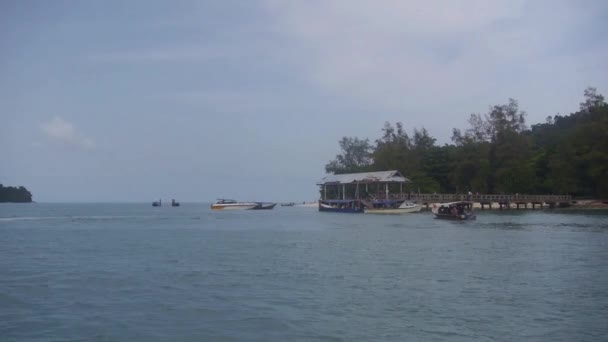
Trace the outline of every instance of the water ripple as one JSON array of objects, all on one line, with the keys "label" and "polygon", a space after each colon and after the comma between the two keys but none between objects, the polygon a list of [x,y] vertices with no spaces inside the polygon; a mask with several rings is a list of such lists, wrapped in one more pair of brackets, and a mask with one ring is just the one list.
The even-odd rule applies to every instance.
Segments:
[{"label": "water ripple", "polygon": [[608,335],[606,316],[608,307],[608,216],[541,212],[512,213],[482,212],[474,222],[444,222],[425,213],[408,216],[334,215],[305,210],[279,208],[269,213],[212,213],[207,206],[184,206],[176,210],[139,205],[92,206],[66,205],[35,205],[0,210],[0,336],[9,340],[257,340],[262,341],[317,340],[335,341],[376,340],[524,341],[529,340],[573,341],[597,341]]}]

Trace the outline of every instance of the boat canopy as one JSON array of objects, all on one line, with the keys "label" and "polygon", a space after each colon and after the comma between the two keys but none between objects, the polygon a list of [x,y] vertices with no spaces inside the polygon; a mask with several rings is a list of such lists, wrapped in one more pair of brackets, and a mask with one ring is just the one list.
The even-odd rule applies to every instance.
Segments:
[{"label": "boat canopy", "polygon": [[354,199],[346,200],[335,200],[329,199],[327,200],[321,200],[321,202],[337,204],[342,204],[351,203],[356,201],[358,201]]},{"label": "boat canopy", "polygon": [[441,202],[440,207],[452,207],[457,206],[472,205],[472,202],[464,201],[458,201],[456,202],[442,203]]},{"label": "boat canopy", "polygon": [[345,174],[330,175],[326,176],[317,183],[317,185],[330,185],[342,184],[365,183],[377,183],[381,182],[388,183],[410,183],[411,181],[403,176],[399,171],[395,170],[389,171],[369,172]]},{"label": "boat canopy", "polygon": [[216,203],[219,204],[226,204],[237,203],[237,201],[232,199],[222,199],[218,198]]}]

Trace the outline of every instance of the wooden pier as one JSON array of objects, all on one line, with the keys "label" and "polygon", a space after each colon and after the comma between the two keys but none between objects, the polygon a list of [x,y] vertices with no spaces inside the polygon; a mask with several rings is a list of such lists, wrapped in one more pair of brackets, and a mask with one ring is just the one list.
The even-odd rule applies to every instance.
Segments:
[{"label": "wooden pier", "polygon": [[510,209],[512,204],[516,205],[516,209],[532,207],[530,208],[535,209],[538,207],[542,209],[546,206],[550,208],[561,207],[565,207],[569,206],[572,200],[571,195],[533,195],[523,194],[507,195],[485,194],[474,195],[460,194],[423,194],[413,193],[409,194],[394,194],[390,197],[404,199],[427,205],[434,203],[442,203],[460,201],[468,201],[480,204],[483,211],[486,207],[491,210],[493,204],[497,204],[499,209]]},{"label": "wooden pier", "polygon": [[320,187],[321,200],[335,199],[350,200],[388,199],[405,200],[425,205],[427,208],[434,203],[444,203],[462,201],[467,201],[480,204],[482,210],[495,208],[502,209],[510,209],[514,204],[517,209],[530,207],[534,210],[538,207],[542,209],[546,206],[550,208],[569,206],[572,201],[571,195],[540,195],[518,194],[507,195],[503,194],[432,194],[416,193],[404,191],[404,185],[412,182],[395,169],[388,171],[368,172],[348,174],[328,175],[316,184]]}]

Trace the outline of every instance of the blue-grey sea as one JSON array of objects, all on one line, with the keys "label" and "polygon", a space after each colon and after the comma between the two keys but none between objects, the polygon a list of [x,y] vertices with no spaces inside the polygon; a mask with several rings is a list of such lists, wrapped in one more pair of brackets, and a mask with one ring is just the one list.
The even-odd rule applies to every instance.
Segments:
[{"label": "blue-grey sea", "polygon": [[479,211],[477,221],[455,222],[436,220],[428,213],[394,216],[322,213],[311,207],[277,207],[271,211],[211,212],[206,204],[182,203],[181,207],[154,208],[149,204],[0,204],[0,340],[5,341],[597,341],[608,341],[608,215],[601,211]]}]

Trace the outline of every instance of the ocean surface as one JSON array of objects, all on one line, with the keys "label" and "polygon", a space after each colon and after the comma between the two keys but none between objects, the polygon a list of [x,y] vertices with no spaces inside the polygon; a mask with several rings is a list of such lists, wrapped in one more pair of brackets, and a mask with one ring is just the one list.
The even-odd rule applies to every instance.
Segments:
[{"label": "ocean surface", "polygon": [[206,204],[183,203],[181,208],[154,208],[149,204],[0,204],[0,341],[15,341],[608,341],[608,214],[601,211],[478,211],[478,221],[454,222],[435,220],[430,213],[396,216],[320,213],[314,208],[278,207],[271,211],[211,212]]}]

